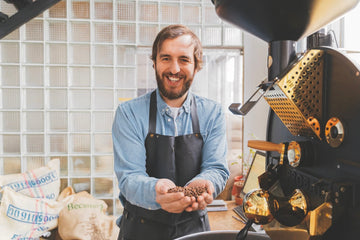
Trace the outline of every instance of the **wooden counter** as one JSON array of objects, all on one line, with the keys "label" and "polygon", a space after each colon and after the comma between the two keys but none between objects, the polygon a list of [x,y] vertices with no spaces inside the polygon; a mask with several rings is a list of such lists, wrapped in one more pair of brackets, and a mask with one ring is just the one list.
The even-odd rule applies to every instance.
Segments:
[{"label": "wooden counter", "polygon": [[234,216],[238,218],[240,217],[232,210],[237,206],[234,201],[225,201],[227,204],[228,211],[224,211],[208,212],[209,219],[211,230],[240,230],[246,225],[232,217]]}]

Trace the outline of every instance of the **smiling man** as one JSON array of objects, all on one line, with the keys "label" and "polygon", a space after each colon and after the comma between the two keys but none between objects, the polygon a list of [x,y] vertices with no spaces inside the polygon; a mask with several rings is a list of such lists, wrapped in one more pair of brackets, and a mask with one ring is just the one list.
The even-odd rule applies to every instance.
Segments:
[{"label": "smiling man", "polygon": [[[182,35],[173,39],[166,39],[161,42],[160,36],[155,42],[158,46],[156,49],[154,46],[153,58],[156,74],[156,78],[159,90],[161,95],[169,106],[174,107],[180,107],[184,101],[187,93],[193,81],[194,76],[197,71],[196,65],[198,65],[200,60],[195,60],[194,52],[195,44],[193,43],[191,35]],[[195,46],[199,48],[199,44]],[[202,56],[198,56],[199,59]],[[154,51],[159,51],[158,53]],[[161,43],[161,46],[158,44]]]},{"label": "smiling man", "polygon": [[[225,132],[225,119],[220,105],[213,101],[191,93],[190,88],[196,74],[202,67],[202,46],[197,36],[189,29],[182,25],[170,25],[160,31],[154,42],[151,57],[156,76],[158,88],[154,91],[119,105],[117,109],[113,125],[113,139],[115,172],[118,179],[120,194],[119,198],[124,208],[123,214],[119,219],[120,234],[118,239],[172,239],[192,233],[210,230],[207,214],[206,207],[223,189],[229,176],[226,160],[227,146]],[[168,190],[179,186],[207,188],[200,196],[185,196],[183,192],[173,192]]]}]

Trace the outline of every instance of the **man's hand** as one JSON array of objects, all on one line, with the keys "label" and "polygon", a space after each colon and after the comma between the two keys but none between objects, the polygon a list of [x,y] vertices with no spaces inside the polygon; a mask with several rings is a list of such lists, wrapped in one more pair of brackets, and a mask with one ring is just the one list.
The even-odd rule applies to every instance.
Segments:
[{"label": "man's hand", "polygon": [[205,187],[207,188],[207,192],[206,192],[196,198],[198,199],[185,209],[185,210],[189,212],[201,209],[201,210],[205,209],[208,204],[212,203],[213,199],[213,197],[212,195],[214,191],[214,187],[211,181],[202,179],[198,179],[193,181],[186,186],[191,187]]},{"label": "man's hand", "polygon": [[193,197],[189,198],[191,197],[184,196],[184,192],[167,193],[170,188],[176,187],[176,186],[171,180],[167,179],[159,179],[156,184],[155,186],[156,196],[156,202],[160,204],[161,208],[166,211],[172,213],[180,213],[182,212],[194,202],[197,200]]}]

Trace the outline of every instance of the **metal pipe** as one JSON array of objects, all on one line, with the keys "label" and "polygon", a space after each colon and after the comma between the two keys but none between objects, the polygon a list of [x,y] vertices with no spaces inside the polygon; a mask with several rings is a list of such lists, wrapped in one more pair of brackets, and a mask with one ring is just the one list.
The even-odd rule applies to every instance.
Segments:
[{"label": "metal pipe", "polygon": [[291,62],[296,58],[296,53],[295,51],[296,41],[287,40],[285,41],[273,41],[269,43],[268,52],[268,79],[271,80],[280,75]]}]

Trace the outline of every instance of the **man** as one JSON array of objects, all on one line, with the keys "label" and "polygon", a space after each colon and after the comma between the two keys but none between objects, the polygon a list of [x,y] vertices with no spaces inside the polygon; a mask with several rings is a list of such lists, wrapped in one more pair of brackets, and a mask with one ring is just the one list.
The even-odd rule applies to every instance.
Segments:
[{"label": "man", "polygon": [[[226,159],[226,150],[225,121],[221,106],[213,101],[192,94],[189,90],[195,75],[201,68],[202,62],[202,49],[200,41],[195,34],[186,27],[181,25],[171,25],[161,30],[154,41],[151,57],[155,71],[158,88],[154,91],[119,105],[113,125],[114,162],[120,190],[120,200],[124,207],[124,211],[119,224],[120,230],[119,239],[172,239],[192,233],[209,230],[209,223],[205,208],[223,189],[229,176]],[[197,198],[185,196],[183,192],[168,193],[169,189],[176,186],[199,187],[206,187],[207,191]]]}]

